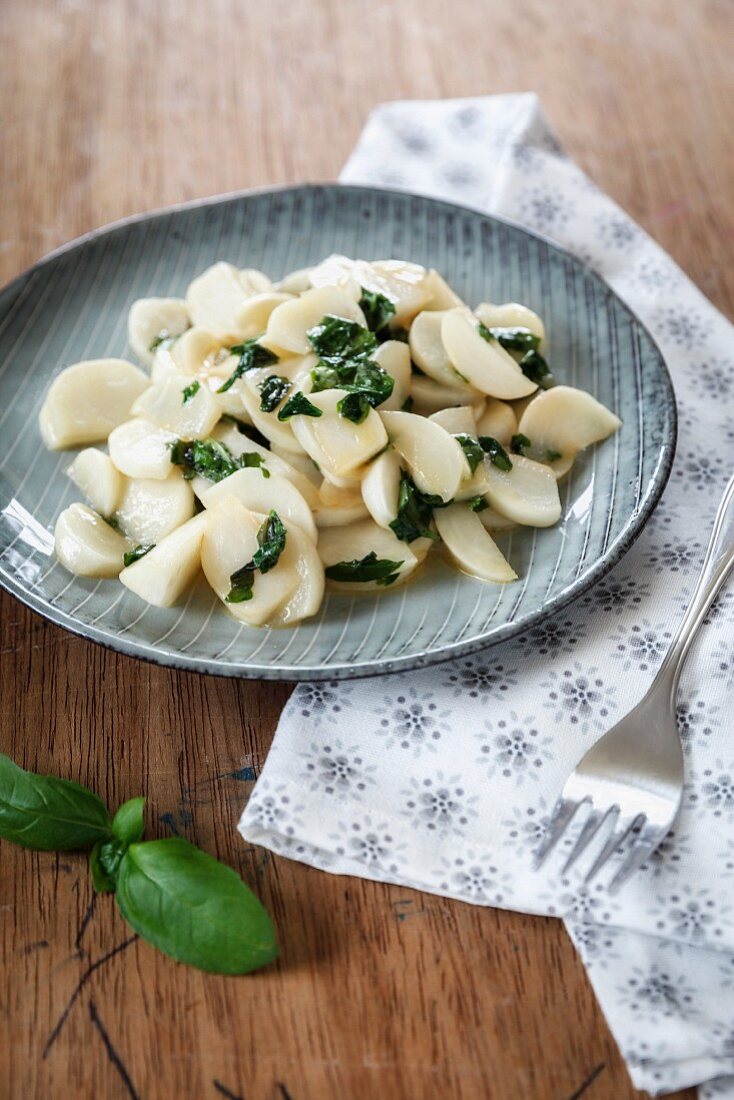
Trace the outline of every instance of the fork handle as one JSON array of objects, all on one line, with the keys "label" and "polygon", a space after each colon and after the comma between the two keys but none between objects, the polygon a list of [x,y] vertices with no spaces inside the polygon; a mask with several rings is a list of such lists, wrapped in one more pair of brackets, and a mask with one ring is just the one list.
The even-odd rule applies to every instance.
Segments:
[{"label": "fork handle", "polygon": [[655,679],[653,687],[668,692],[671,704],[674,708],[679,677],[690,647],[701,625],[708,610],[734,563],[734,476],[728,484],[716,515],[713,529],[698,581],[689,605],[669,650]]}]

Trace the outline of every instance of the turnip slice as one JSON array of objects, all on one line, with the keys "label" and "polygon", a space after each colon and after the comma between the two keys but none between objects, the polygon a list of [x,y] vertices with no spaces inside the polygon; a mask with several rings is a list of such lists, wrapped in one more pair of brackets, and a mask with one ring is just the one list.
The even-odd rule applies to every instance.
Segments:
[{"label": "turnip slice", "polygon": [[534,392],[537,388],[535,383],[526,378],[519,366],[509,353],[496,341],[487,341],[480,335],[477,320],[469,311],[462,309],[447,311],[443,318],[441,329],[441,337],[448,356],[458,372],[472,385],[484,393],[502,399],[520,398]]},{"label": "turnip slice", "polygon": [[276,307],[292,299],[293,295],[280,292],[271,291],[269,292],[256,294],[246,300],[240,307],[236,314],[237,331],[241,333],[242,339],[251,339],[255,338],[265,331],[270,316]]},{"label": "turnip slice", "polygon": [[343,488],[337,486],[324,479],[319,494],[319,502],[314,511],[314,516],[316,524],[319,529],[332,526],[343,526],[366,517],[368,512],[359,487]]},{"label": "turnip slice", "polygon": [[[332,474],[338,477],[347,476],[378,453],[387,444],[387,434],[379,415],[374,409],[370,409],[366,418],[358,424],[340,415],[337,408],[339,401],[346,396],[346,391],[333,389],[309,395],[309,401],[323,413],[320,417],[297,415],[290,420],[295,437],[306,452],[320,467],[325,476]],[[396,413],[384,415],[402,415]]]},{"label": "turnip slice", "polygon": [[491,507],[501,514],[519,524],[538,527],[546,527],[555,524],[561,516],[561,505],[555,476],[547,466],[519,455],[512,455],[512,470],[503,471],[487,460],[484,465],[488,483],[485,495]]},{"label": "turnip slice", "polygon": [[202,493],[201,500],[208,510],[229,495],[233,496],[251,511],[261,513],[274,509],[284,523],[295,524],[315,542],[317,538],[317,532],[311,508],[296,487],[284,477],[271,471],[269,477],[265,477],[261,468],[244,468],[217,483],[211,485]]},{"label": "turnip slice", "polygon": [[441,385],[471,393],[471,388],[466,379],[458,373],[448,355],[442,338],[442,325],[448,311],[424,310],[414,319],[409,332],[410,355],[418,368]]},{"label": "turnip slice", "polygon": [[306,334],[321,322],[325,316],[331,315],[354,321],[366,327],[363,313],[352,297],[340,288],[330,286],[314,288],[307,291],[299,297],[285,302],[275,308],[269,317],[266,333],[268,340],[278,347],[303,355],[308,354],[312,349]]},{"label": "turnip slice", "polygon": [[111,516],[117,508],[123,492],[125,481],[123,477],[107,454],[94,448],[86,448],[79,453],[66,471],[70,478],[82,492],[93,509],[103,516]]},{"label": "turnip slice", "polygon": [[518,430],[517,420],[512,406],[505,402],[494,398],[489,398],[481,416],[477,421],[477,434],[494,438],[505,448],[509,447],[512,437]]},{"label": "turnip slice", "polygon": [[477,436],[477,425],[474,411],[471,406],[464,405],[442,409],[430,415],[428,419],[438,424],[452,435],[465,434]]},{"label": "turnip slice", "polygon": [[[318,552],[325,567],[362,559],[373,552],[380,559],[396,562],[397,579],[389,587],[393,588],[406,580],[419,564],[419,559],[409,545],[397,539],[391,531],[378,526],[370,519],[364,519],[347,526],[326,528],[319,533]],[[382,587],[373,581],[346,582],[329,580],[330,585],[343,591],[380,591]]]},{"label": "turnip slice", "polygon": [[110,432],[129,417],[132,404],[150,384],[148,376],[136,366],[124,360],[116,359],[100,359],[77,363],[64,369],[56,376],[47,393],[39,418],[41,434],[47,447],[54,450],[74,447],[106,439]]},{"label": "turnip slice", "polygon": [[562,468],[562,460],[572,459],[578,451],[613,434],[621,425],[621,420],[587,392],[571,387],[559,385],[541,393],[525,410],[519,422],[519,431],[530,439],[532,447],[527,453],[536,459],[548,460],[550,455],[561,455],[550,464]]},{"label": "turnip slice", "polygon": [[543,322],[537,314],[526,306],[519,303],[510,302],[501,304],[482,303],[476,307],[475,314],[486,327],[526,328],[532,333],[540,338],[541,342],[545,339],[545,331]]},{"label": "turnip slice", "polygon": [[410,353],[408,346],[401,341],[387,340],[378,347],[371,358],[388,373],[394,380],[393,390],[389,398],[379,406],[379,410],[400,410],[411,392],[412,377]]},{"label": "turnip slice", "polygon": [[470,404],[475,411],[475,415],[479,415],[483,411],[485,403],[485,395],[475,389],[466,387],[462,384],[454,387],[445,386],[428,377],[417,374],[413,374],[411,381],[411,394],[414,401],[415,411],[424,415],[429,415],[446,408]]},{"label": "turnip slice", "polygon": [[435,269],[429,269],[423,285],[431,294],[430,300],[424,308],[430,310],[446,310],[458,307],[467,307],[463,301]]},{"label": "turnip slice", "polygon": [[434,517],[439,534],[455,562],[462,571],[480,580],[497,583],[507,583],[517,579],[517,575],[500,551],[476,514],[465,504],[458,503],[435,511]]},{"label": "turnip slice", "polygon": [[254,293],[249,284],[245,286],[238,270],[234,265],[220,261],[211,266],[190,283],[186,293],[186,305],[193,325],[203,327],[223,338],[230,338],[239,335],[237,324],[238,313],[245,300]]},{"label": "turnip slice", "polygon": [[62,512],[57,519],[55,529],[55,554],[60,563],[73,574],[90,577],[116,577],[122,569],[124,553],[129,547],[127,541],[93,510],[84,504],[74,503]]},{"label": "turnip slice", "polygon": [[119,471],[129,477],[165,479],[170,473],[172,468],[171,457],[171,446],[176,440],[176,435],[143,419],[132,419],[114,429],[109,436],[108,443],[110,458]]},{"label": "turnip slice", "polygon": [[194,494],[189,482],[185,480],[178,469],[173,469],[165,479],[139,478],[128,479],[116,512],[116,517],[125,535],[137,544],[156,543],[189,520],[194,513]]},{"label": "turnip slice", "polygon": [[122,570],[118,579],[129,589],[148,603],[158,607],[169,607],[175,604],[194,580],[200,568],[202,541],[208,517],[205,512],[190,519],[165,537],[144,556]]},{"label": "turnip slice", "polygon": [[222,407],[207,385],[179,374],[150,387],[133,403],[132,414],[173,432],[180,438],[190,440],[203,439],[210,435],[222,414]]},{"label": "turnip slice", "polygon": [[423,492],[441,497],[443,501],[452,500],[466,471],[466,459],[460,446],[450,433],[433,421],[411,413],[401,412],[384,412],[382,419],[393,447],[403,458],[417,487]]},{"label": "turnip slice", "polygon": [[177,337],[189,327],[190,323],[186,302],[182,299],[174,298],[145,298],[134,301],[128,315],[128,341],[133,351],[140,361],[148,367],[153,363],[155,348],[151,349],[151,345],[157,340],[169,337]]},{"label": "turnip slice", "polygon": [[297,555],[294,568],[298,578],[294,592],[284,605],[279,609],[270,621],[270,625],[275,626],[292,625],[301,620],[313,616],[319,610],[323,598],[325,582],[324,569],[316,547],[304,533],[294,526],[288,526],[287,538],[291,541],[291,549],[295,548]]},{"label": "turnip slice", "polygon": [[374,522],[380,527],[389,528],[390,523],[396,519],[401,475],[400,463],[397,455],[392,449],[388,449],[371,463],[361,483],[362,498]]}]

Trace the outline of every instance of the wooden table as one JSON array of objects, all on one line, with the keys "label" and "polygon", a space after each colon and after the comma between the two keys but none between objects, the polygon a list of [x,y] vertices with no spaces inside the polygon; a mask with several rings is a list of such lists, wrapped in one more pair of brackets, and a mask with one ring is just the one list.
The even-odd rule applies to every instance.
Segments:
[{"label": "wooden table", "polygon": [[[315,1100],[443,1097],[500,1100],[623,1100],[636,1095],[561,923],[472,907],[403,889],[327,875],[244,845],[233,828],[290,690],[286,685],[242,683],[170,672],[113,654],[61,632],[4,596],[2,600],[0,748],[28,767],[74,778],[95,787],[113,805],[143,791],[148,797],[149,835],[179,831],[232,865],[258,890],[280,928],[281,963],[244,980],[208,977],[170,962],[131,936],[108,896],[94,899],[83,857],[28,853],[0,843],[0,939],[2,962],[1,1096]],[[3,116],[0,276],[4,282],[52,247],[99,224],[132,212],[247,186],[336,177],[372,106],[382,100],[536,89],[572,156],[669,250],[717,305],[733,314],[734,166],[731,52],[734,10],[728,0],[614,0],[602,5],[582,0],[350,0],[207,0],[3,0],[1,8]]]}]

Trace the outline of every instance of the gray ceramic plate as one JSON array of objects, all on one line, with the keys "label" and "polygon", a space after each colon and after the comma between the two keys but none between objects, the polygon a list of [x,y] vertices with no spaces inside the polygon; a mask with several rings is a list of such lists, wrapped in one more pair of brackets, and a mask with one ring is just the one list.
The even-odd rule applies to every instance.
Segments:
[{"label": "gray ceramic plate", "polygon": [[[139,217],[93,233],[53,253],[0,293],[0,584],[54,623],[122,652],[185,669],[242,677],[296,680],[351,677],[417,667],[474,651],[525,629],[565,604],[612,567],[634,540],[661,494],[672,462],[676,425],[674,397],[663,360],[647,331],[601,279],[557,246],[520,228],[470,210],[426,198],[366,188],[325,185],[238,194]],[[561,489],[565,517],[553,530],[515,532],[502,546],[522,579],[506,587],[481,584],[437,563],[406,587],[374,597],[327,596],[318,617],[291,630],[253,630],[236,625],[202,582],[180,607],[164,611],[145,605],[118,583],[71,577],[54,559],[51,534],[57,514],[79,495],[64,474],[70,455],[47,453],[38,435],[37,417],[47,385],[60,368],[80,359],[126,355],[126,316],[136,297],[181,295],[190,279],[218,258],[265,270],[273,279],[335,251],[366,258],[397,256],[438,268],[465,300],[522,300],[543,315],[549,332],[549,359],[559,379],[589,391],[622,417],[623,430],[579,461]]]}]

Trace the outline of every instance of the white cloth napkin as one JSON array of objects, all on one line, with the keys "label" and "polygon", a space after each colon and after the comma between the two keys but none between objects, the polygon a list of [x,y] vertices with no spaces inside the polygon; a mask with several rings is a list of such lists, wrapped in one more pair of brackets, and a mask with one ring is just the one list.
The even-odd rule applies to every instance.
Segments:
[{"label": "white cloth napkin", "polygon": [[560,878],[560,858],[540,874],[530,870],[530,857],[565,779],[587,747],[640,699],[654,675],[691,591],[720,496],[734,465],[734,330],[666,255],[566,157],[531,94],[444,101],[390,103],[374,111],[341,178],[430,194],[507,216],[558,240],[597,269],[648,325],[659,342],[674,378],[680,417],[678,452],[669,487],[642,536],[615,570],[569,608],[524,636],[463,660],[415,673],[344,683],[299,684],[283,712],[272,749],[238,827],[246,839],[331,872],[394,882],[473,903],[563,916],[637,1086],[656,1094],[707,1081],[702,1097],[734,1096],[734,1041],[734,590],[723,591],[687,663],[679,696],[680,730],[685,743],[687,783],[680,821],[655,857],[611,900],[601,883],[581,891],[575,878]]}]

